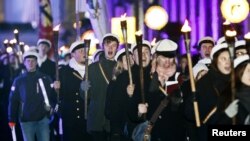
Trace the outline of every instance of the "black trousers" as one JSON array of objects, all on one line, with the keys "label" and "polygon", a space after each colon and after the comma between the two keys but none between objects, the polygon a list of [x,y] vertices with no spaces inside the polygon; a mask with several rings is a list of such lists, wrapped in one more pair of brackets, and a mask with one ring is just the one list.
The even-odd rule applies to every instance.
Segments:
[{"label": "black trousers", "polygon": [[110,141],[110,133],[108,133],[104,131],[91,131],[92,141]]}]

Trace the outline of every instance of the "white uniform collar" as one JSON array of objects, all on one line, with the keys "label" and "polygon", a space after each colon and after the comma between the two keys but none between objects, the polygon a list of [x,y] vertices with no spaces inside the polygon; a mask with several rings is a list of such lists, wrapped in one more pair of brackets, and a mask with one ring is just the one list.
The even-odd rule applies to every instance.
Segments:
[{"label": "white uniform collar", "polygon": [[81,76],[82,77],[84,77],[85,71],[85,65],[82,65],[78,63],[75,59],[76,58],[71,58],[69,62],[69,66],[78,72]]},{"label": "white uniform collar", "polygon": [[176,71],[174,81],[165,81],[165,85],[168,86],[173,85],[178,83],[178,77],[180,74],[181,73],[177,72]]}]

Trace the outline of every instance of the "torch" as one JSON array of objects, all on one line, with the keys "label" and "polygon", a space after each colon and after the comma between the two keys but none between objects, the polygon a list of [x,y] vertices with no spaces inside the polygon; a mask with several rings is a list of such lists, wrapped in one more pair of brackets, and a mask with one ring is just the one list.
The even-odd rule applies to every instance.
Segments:
[{"label": "torch", "polygon": [[9,46],[9,42],[6,38],[3,43],[5,48],[5,49]]},{"label": "torch", "polygon": [[227,19],[223,24],[223,28],[222,26],[223,30],[223,34],[225,35],[227,30],[230,30],[231,28],[231,24]]},{"label": "torch", "polygon": [[[231,69],[231,91],[232,95],[231,100],[234,101],[235,99],[236,92],[235,83],[235,73],[234,66],[235,50],[235,39],[237,32],[234,30],[227,30],[225,34],[226,42],[227,42],[230,55]],[[235,125],[236,123],[236,118],[234,117],[232,121],[232,124]]]},{"label": "torch", "polygon": [[20,42],[19,44],[21,52],[24,53],[24,42]]},{"label": "torch", "polygon": [[126,16],[126,12],[125,14],[121,16],[121,20],[120,23],[123,36],[125,45],[126,58],[128,71],[129,77],[129,84],[132,85],[133,85],[132,77],[131,68],[130,62],[129,51],[127,40],[127,23],[125,18]]},{"label": "torch", "polygon": [[19,43],[19,32],[16,28],[13,32],[16,40],[17,42],[18,45]]},{"label": "torch", "polygon": [[188,24],[188,22],[186,19],[185,22],[181,30],[182,34],[183,32],[184,37],[186,50],[187,54],[188,64],[189,72],[191,87],[192,92],[194,97],[193,102],[195,116],[196,124],[197,127],[200,127],[200,120],[198,108],[198,103],[196,99],[196,90],[194,78],[193,74],[192,65],[190,50],[190,36],[191,28]]},{"label": "torch", "polygon": [[250,55],[250,32],[246,33],[248,34],[245,34],[244,38],[246,42],[246,47],[248,55]]},{"label": "torch", "polygon": [[[85,47],[84,50],[85,48],[85,80],[87,83],[88,79],[88,59],[90,47],[90,44],[91,40],[89,39],[84,39],[84,43]],[[88,92],[89,91],[85,90],[85,104],[84,102],[85,106],[84,104],[85,108],[85,119],[87,119],[87,111],[88,107],[87,109],[88,103]]]},{"label": "torch", "polygon": [[16,28],[13,32],[14,34],[16,44],[14,45],[18,48],[16,48],[17,50],[17,54],[19,58],[19,62],[22,63],[22,51],[19,44],[19,32]]},{"label": "torch", "polygon": [[142,36],[143,36],[141,31],[139,31],[135,33],[136,41],[138,49],[138,58],[139,62],[140,78],[140,83],[141,93],[142,103],[145,103],[144,88],[144,78],[143,69],[142,54],[142,43],[143,45],[142,40]]},{"label": "torch", "polygon": [[[58,63],[59,59],[58,50],[58,42],[59,30],[60,24],[58,25],[57,26],[53,28],[53,33],[54,49],[54,53],[55,65],[56,63],[55,68],[56,72],[55,76],[55,80],[58,81],[59,81],[59,72]],[[57,97],[57,102],[59,102],[59,89],[56,89]]]}]

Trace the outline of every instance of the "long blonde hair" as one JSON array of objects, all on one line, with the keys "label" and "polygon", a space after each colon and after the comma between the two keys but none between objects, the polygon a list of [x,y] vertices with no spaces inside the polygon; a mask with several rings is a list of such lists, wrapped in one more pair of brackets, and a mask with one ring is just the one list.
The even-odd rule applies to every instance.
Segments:
[{"label": "long blonde hair", "polygon": [[122,73],[124,70],[123,64],[122,60],[117,60],[117,62],[113,70],[112,79],[113,80],[115,81],[116,80],[118,75]]}]

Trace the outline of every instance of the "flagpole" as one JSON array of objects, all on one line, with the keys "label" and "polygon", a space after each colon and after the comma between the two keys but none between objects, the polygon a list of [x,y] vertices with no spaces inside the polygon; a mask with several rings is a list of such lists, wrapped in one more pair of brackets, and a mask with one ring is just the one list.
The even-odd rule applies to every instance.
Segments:
[{"label": "flagpole", "polygon": [[79,25],[80,21],[79,7],[79,0],[74,1],[76,2],[76,8],[75,6],[76,10],[76,40],[80,40],[80,23]]}]

